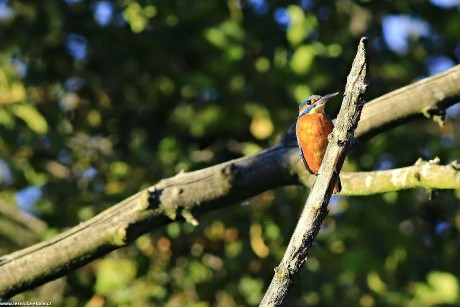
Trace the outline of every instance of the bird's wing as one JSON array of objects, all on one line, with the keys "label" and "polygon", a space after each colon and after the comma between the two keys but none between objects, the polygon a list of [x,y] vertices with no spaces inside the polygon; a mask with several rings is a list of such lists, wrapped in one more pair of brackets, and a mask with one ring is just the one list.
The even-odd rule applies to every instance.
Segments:
[{"label": "bird's wing", "polygon": [[301,145],[299,141],[298,132],[297,134],[298,127],[298,123],[296,123],[296,138],[297,142],[301,157],[303,161],[306,168],[310,174],[314,174],[313,173],[310,168],[304,156]]}]

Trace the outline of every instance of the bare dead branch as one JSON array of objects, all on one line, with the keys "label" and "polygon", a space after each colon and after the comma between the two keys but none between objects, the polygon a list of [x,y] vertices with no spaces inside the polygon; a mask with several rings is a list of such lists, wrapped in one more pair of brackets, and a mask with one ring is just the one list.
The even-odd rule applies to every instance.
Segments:
[{"label": "bare dead branch", "polygon": [[348,76],[342,105],[337,119],[336,126],[333,131],[317,176],[306,202],[302,213],[283,257],[278,267],[275,268],[275,272],[271,282],[259,306],[280,306],[288,294],[293,285],[295,278],[305,261],[323,221],[328,212],[327,207],[336,181],[346,155],[354,139],[354,133],[358,123],[364,103],[364,97],[367,86],[367,77],[368,67],[366,50],[367,38],[362,38],[350,72]]},{"label": "bare dead branch", "polygon": [[356,133],[360,141],[364,141],[379,133],[390,129],[413,118],[429,117],[441,124],[446,108],[460,101],[460,88],[459,84],[460,78],[460,64],[449,70],[406,86],[386,94],[371,101],[365,105],[362,114],[362,118],[357,128]]},{"label": "bare dead branch", "polygon": [[424,161],[420,159],[412,166],[397,169],[369,172],[341,173],[342,184],[345,191],[344,195],[356,196],[369,195],[415,188],[436,189],[460,189],[460,166],[456,161],[448,165],[439,165],[439,158],[429,161]]}]

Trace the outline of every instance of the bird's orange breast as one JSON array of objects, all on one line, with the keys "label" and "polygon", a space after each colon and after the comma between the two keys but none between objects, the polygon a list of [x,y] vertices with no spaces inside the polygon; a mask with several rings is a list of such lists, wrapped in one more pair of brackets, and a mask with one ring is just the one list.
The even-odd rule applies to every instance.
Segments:
[{"label": "bird's orange breast", "polygon": [[322,161],[328,142],[328,135],[332,132],[333,128],[332,122],[326,114],[322,113],[315,113],[313,114],[305,114],[298,119],[296,130],[299,145],[301,148],[302,154],[307,165],[311,172],[315,174],[317,173]]}]

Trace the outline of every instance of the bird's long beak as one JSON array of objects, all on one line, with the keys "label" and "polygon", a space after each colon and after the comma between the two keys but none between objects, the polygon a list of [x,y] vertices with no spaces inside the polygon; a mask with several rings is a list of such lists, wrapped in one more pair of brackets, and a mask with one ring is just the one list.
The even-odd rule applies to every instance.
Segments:
[{"label": "bird's long beak", "polygon": [[335,93],[327,94],[314,103],[313,107],[310,112],[310,114],[317,113],[324,113],[324,111],[325,103],[338,94],[338,92]]},{"label": "bird's long beak", "polygon": [[324,104],[330,100],[333,97],[339,94],[339,92],[334,92],[336,93],[333,93],[322,96],[323,97],[314,103],[314,107],[316,107]]}]

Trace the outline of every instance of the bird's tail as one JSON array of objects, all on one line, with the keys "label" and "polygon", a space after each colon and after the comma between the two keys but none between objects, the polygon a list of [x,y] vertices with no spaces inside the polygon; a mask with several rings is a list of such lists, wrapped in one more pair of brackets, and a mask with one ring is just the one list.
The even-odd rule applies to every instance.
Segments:
[{"label": "bird's tail", "polygon": [[337,177],[337,179],[333,192],[335,194],[340,192],[342,188],[341,184],[340,177]]}]

